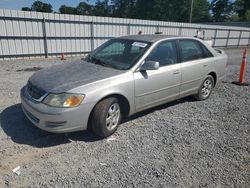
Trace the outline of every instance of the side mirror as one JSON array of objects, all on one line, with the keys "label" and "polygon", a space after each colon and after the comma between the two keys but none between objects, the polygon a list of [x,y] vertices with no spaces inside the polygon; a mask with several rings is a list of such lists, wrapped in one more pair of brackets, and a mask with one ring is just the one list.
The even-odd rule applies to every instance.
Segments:
[{"label": "side mirror", "polygon": [[141,66],[139,70],[142,71],[151,70],[155,70],[159,69],[159,62],[155,61],[144,61],[144,62]]}]

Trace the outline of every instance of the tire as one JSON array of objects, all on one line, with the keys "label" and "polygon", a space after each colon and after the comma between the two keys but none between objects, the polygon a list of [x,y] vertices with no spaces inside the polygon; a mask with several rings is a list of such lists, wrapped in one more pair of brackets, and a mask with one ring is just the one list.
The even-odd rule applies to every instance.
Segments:
[{"label": "tire", "polygon": [[108,98],[99,102],[95,107],[92,115],[92,119],[91,123],[92,131],[97,135],[104,138],[109,136],[113,134],[117,129],[119,124],[120,124],[122,117],[121,109],[120,106],[119,102],[117,98]]},{"label": "tire", "polygon": [[207,76],[200,87],[197,94],[193,96],[196,98],[196,99],[200,101],[208,99],[210,96],[214,87],[214,80],[212,76],[211,75],[207,75]]}]

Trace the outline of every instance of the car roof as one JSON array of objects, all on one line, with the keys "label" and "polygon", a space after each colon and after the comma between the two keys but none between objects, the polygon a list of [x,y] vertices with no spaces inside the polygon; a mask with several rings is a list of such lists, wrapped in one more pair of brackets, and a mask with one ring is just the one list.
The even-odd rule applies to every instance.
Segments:
[{"label": "car roof", "polygon": [[[183,37],[173,36],[161,34],[152,34],[148,35],[146,34],[144,35],[131,35],[119,37],[121,39],[135,40],[149,42],[155,42],[162,39],[175,38],[183,38]],[[192,38],[193,37],[189,37],[187,38]],[[188,37],[185,37],[186,38]]]}]

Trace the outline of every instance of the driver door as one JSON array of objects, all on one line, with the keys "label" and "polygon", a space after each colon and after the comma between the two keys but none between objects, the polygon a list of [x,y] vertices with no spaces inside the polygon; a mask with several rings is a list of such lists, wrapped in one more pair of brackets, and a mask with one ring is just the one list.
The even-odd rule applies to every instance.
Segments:
[{"label": "driver door", "polygon": [[177,50],[175,41],[171,41],[167,40],[169,41],[164,41],[158,44],[151,52],[144,61],[158,61],[160,66],[158,70],[154,70],[140,71],[134,73],[135,87],[135,106],[137,112],[145,109],[177,99],[179,97],[181,76],[180,68],[180,64],[178,62],[177,54]]}]

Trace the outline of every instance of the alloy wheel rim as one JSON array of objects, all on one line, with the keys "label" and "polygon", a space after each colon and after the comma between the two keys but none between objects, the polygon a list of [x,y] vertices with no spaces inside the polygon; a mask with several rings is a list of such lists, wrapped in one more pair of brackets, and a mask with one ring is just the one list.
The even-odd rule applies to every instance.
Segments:
[{"label": "alloy wheel rim", "polygon": [[210,79],[206,79],[203,84],[202,88],[201,93],[203,97],[204,98],[208,97],[210,95],[212,88],[212,81]]},{"label": "alloy wheel rim", "polygon": [[118,104],[116,103],[115,103],[111,105],[108,110],[106,118],[106,126],[109,131],[114,130],[117,126],[119,122],[120,116],[120,108]]}]

